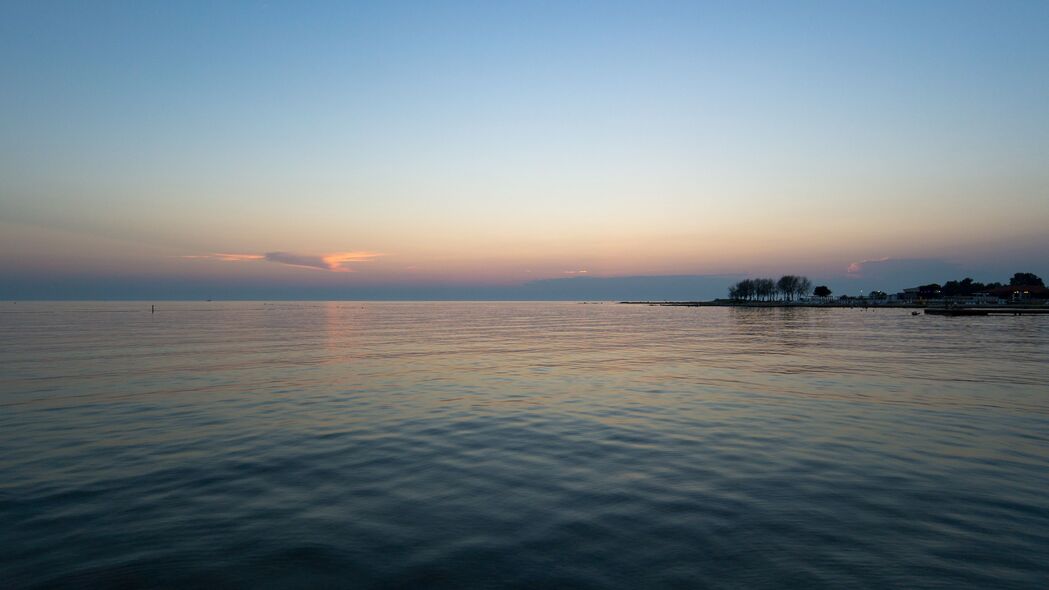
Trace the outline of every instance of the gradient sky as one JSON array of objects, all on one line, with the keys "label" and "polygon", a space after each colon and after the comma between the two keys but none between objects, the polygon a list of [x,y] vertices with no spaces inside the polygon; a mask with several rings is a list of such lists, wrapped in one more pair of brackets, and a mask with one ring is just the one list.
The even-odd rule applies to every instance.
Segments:
[{"label": "gradient sky", "polygon": [[913,279],[896,268],[972,274],[981,280],[1004,280],[1016,270],[1049,274],[1049,2],[329,2],[8,2],[0,3],[0,276],[10,286],[0,297],[31,297],[46,283],[51,297],[112,296],[84,285],[221,285],[232,296],[263,284],[287,293],[387,288],[441,286],[507,286],[548,278],[804,273],[843,285],[878,267],[888,290]]}]

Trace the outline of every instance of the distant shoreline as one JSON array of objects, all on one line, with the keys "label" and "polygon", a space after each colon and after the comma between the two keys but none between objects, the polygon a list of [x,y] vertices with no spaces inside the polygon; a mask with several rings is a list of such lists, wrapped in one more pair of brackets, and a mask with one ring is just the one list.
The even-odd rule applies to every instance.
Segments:
[{"label": "distant shoreline", "polygon": [[799,307],[812,308],[844,308],[867,307],[902,308],[921,309],[929,306],[913,303],[844,303],[835,301],[826,303],[808,302],[775,301],[761,302],[740,302],[715,300],[713,301],[621,301],[620,304],[633,305],[665,306],[680,307],[735,307],[758,308],[795,308]]},{"label": "distant shoreline", "polygon": [[[923,303],[901,302],[884,302],[862,301],[841,302],[837,301],[819,302],[768,301],[764,302],[748,301],[740,302],[728,300],[714,300],[712,301],[619,301],[625,305],[638,305],[684,307],[732,307],[755,308],[888,308],[915,309],[945,309],[943,305]],[[1049,306],[1036,304],[1014,304],[1010,303],[998,305],[961,305],[951,306],[951,309],[997,309],[1001,310],[1024,309],[1049,310]]]}]

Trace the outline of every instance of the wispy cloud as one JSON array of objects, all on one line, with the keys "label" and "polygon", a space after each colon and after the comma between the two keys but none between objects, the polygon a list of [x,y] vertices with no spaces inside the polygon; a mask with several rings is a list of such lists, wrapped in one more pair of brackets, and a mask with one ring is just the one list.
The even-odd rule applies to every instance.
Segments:
[{"label": "wispy cloud", "polygon": [[181,258],[198,259],[209,259],[229,262],[250,261],[263,261],[304,268],[333,272],[353,272],[351,264],[370,262],[383,254],[366,251],[349,251],[315,255],[309,254],[299,254],[288,252],[276,251],[259,254],[247,253],[213,253],[201,255],[186,255]]},{"label": "wispy cloud", "polygon": [[186,255],[180,256],[180,258],[189,259],[210,259],[234,262],[248,260],[261,260],[265,259],[265,254],[243,254],[221,253],[209,253],[211,254],[195,255]]},{"label": "wispy cloud", "polygon": [[885,262],[891,259],[888,257],[881,257],[883,258],[865,260],[857,262],[853,262],[848,265],[847,270],[848,274],[853,275],[861,274],[865,265],[872,263]]},{"label": "wispy cloud", "polygon": [[580,274],[588,274],[589,270],[567,270],[562,272],[565,274],[575,275]]}]

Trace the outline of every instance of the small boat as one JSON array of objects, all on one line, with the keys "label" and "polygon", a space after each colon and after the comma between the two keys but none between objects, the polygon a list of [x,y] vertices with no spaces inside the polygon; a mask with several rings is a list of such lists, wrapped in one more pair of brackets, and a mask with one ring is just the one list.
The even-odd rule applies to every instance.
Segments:
[{"label": "small boat", "polygon": [[919,312],[917,311],[912,311],[911,314],[913,316],[918,316],[919,314]]}]

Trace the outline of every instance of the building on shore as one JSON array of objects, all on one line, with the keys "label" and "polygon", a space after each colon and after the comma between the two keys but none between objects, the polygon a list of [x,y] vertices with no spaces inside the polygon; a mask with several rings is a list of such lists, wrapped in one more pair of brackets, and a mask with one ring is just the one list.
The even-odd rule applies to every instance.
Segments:
[{"label": "building on shore", "polygon": [[1044,301],[1049,300],[1049,288],[1037,285],[1012,285],[1010,286],[1005,286],[992,290],[990,293],[1000,299],[1010,302],[1025,302]]},{"label": "building on shore", "polygon": [[940,299],[942,292],[939,284],[932,284],[909,288],[906,288],[895,295],[895,300],[903,302],[909,302],[921,300]]}]

